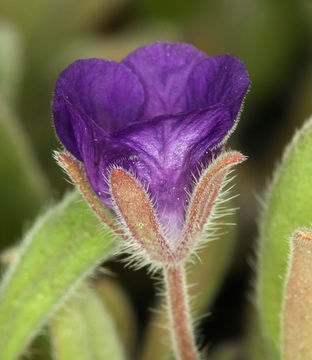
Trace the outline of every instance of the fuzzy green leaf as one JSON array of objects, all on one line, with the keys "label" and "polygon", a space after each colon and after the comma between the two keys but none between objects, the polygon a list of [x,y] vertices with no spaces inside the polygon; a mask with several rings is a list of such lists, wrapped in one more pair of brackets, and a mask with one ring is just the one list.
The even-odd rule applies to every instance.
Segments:
[{"label": "fuzzy green leaf", "polygon": [[312,220],[312,119],[310,119],[294,137],[285,152],[282,163],[277,170],[268,191],[261,224],[260,249],[260,265],[258,283],[258,292],[260,309],[265,333],[268,340],[269,350],[274,360],[281,359],[281,323],[280,318],[282,307],[284,287],[287,271],[290,248],[289,236],[299,227],[308,227]]},{"label": "fuzzy green leaf", "polygon": [[4,277],[0,291],[0,348],[1,360],[13,360],[19,355],[51,314],[78,283],[95,269],[95,267],[110,256],[116,245],[115,237],[108,228],[102,225],[77,193],[72,193],[59,204],[53,207],[42,216],[38,220],[26,236],[21,246],[18,259],[10,266]]},{"label": "fuzzy green leaf", "polygon": [[54,352],[56,360],[120,360],[125,359],[122,346],[119,340],[114,321],[98,295],[88,285],[84,284],[65,304],[65,305],[55,316],[51,324],[51,329]]}]

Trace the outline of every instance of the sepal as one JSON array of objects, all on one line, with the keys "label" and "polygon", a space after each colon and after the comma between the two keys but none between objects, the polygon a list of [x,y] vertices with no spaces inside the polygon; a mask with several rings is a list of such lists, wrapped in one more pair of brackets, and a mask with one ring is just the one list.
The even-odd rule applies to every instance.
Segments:
[{"label": "sepal", "polygon": [[98,197],[91,186],[84,167],[84,164],[70,155],[63,153],[55,152],[55,158],[59,164],[69,176],[77,186],[86,201],[103,223],[107,225],[118,234],[122,235],[119,228],[116,225],[113,215],[107,207],[105,207],[101,200]]},{"label": "sepal", "polygon": [[200,238],[202,238],[205,231],[208,230],[214,211],[222,190],[226,177],[229,172],[230,168],[239,163],[243,162],[246,158],[240,153],[232,150],[221,155],[212,162],[206,170],[204,170],[197,183],[192,193],[191,198],[186,213],[186,218],[182,236],[176,251],[176,259],[178,260],[186,258],[200,242]]},{"label": "sepal", "polygon": [[312,232],[307,230],[302,229],[295,232],[292,237],[291,242],[291,254],[289,264],[288,276],[285,287],[284,302],[282,317],[283,321],[283,360],[304,359],[312,359],[312,315],[311,311],[312,295],[312,273],[311,269],[312,265]]},{"label": "sepal", "polygon": [[120,221],[124,226],[125,231],[128,235],[128,241],[125,245],[130,248],[130,252],[135,255],[145,254],[149,257],[151,262],[170,263],[174,261],[174,256],[170,247],[148,194],[138,180],[128,172],[121,168],[113,168],[110,173],[109,180],[110,191],[116,213],[118,214]]}]

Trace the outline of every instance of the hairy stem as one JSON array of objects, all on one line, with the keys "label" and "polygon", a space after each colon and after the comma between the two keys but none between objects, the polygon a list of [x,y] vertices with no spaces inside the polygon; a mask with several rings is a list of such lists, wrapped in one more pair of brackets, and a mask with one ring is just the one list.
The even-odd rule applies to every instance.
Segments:
[{"label": "hairy stem", "polygon": [[164,267],[164,273],[166,284],[166,288],[168,305],[168,309],[170,317],[172,337],[174,348],[178,360],[196,360],[200,358],[196,348],[194,336],[192,329],[192,325],[189,308],[186,285],[185,282],[185,277],[183,265],[178,265],[175,267]]}]

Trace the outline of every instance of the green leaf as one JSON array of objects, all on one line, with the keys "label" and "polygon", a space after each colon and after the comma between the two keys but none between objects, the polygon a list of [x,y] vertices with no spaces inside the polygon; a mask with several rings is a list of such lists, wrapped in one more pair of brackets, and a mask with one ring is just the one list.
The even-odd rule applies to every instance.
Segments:
[{"label": "green leaf", "polygon": [[51,331],[54,348],[54,353],[56,360],[121,360],[125,359],[122,345],[119,340],[115,324],[110,314],[97,294],[88,285],[84,284],[65,304],[63,308],[57,312],[51,324]]},{"label": "green leaf", "polygon": [[19,257],[9,268],[4,277],[0,291],[0,348],[1,360],[11,360],[16,358],[23,350],[51,314],[62,302],[79,282],[94,270],[96,266],[109,257],[116,244],[115,237],[107,227],[102,225],[77,193],[72,193],[59,204],[47,211],[35,224],[26,236],[21,246]]},{"label": "green leaf", "polygon": [[131,359],[136,345],[138,332],[135,313],[129,298],[124,290],[116,280],[108,276],[103,276],[94,283],[94,289],[113,318],[116,325],[116,329],[127,353]]},{"label": "green leaf", "polygon": [[261,223],[259,266],[258,291],[259,303],[265,334],[268,340],[272,359],[277,360],[281,358],[281,324],[280,317],[282,309],[282,304],[290,247],[289,236],[299,227],[308,227],[312,220],[312,117],[295,136],[286,150],[281,164],[277,170],[268,191]]}]

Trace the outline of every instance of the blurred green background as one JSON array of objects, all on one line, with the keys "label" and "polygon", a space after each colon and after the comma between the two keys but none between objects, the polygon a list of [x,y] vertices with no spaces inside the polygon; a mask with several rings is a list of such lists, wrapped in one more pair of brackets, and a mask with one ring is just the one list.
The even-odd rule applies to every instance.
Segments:
[{"label": "blurred green background", "polygon": [[[212,349],[221,341],[240,339],[244,334],[250,311],[246,311],[249,294],[252,290],[254,255],[254,243],[257,237],[257,227],[256,220],[259,209],[258,199],[284,147],[294,132],[312,112],[312,2],[308,0],[225,0],[214,1],[204,0],[88,0],[0,0],[0,225],[0,244],[1,250],[16,243],[38,213],[63,194],[70,186],[52,158],[52,151],[61,147],[54,133],[51,114],[51,104],[55,82],[59,73],[75,59],[93,57],[120,60],[136,47],[159,40],[191,43],[211,55],[230,53],[242,59],[248,69],[252,83],[238,127],[231,139],[229,146],[243,152],[250,159],[239,169],[236,190],[240,195],[235,204],[240,207],[237,217],[236,245],[230,269],[211,308],[212,314],[201,323],[202,347],[210,345]],[[117,273],[127,290],[136,309],[142,338],[147,320],[149,306],[155,306],[153,287],[144,271],[134,272],[123,269],[118,263],[112,263],[109,268]]]}]

